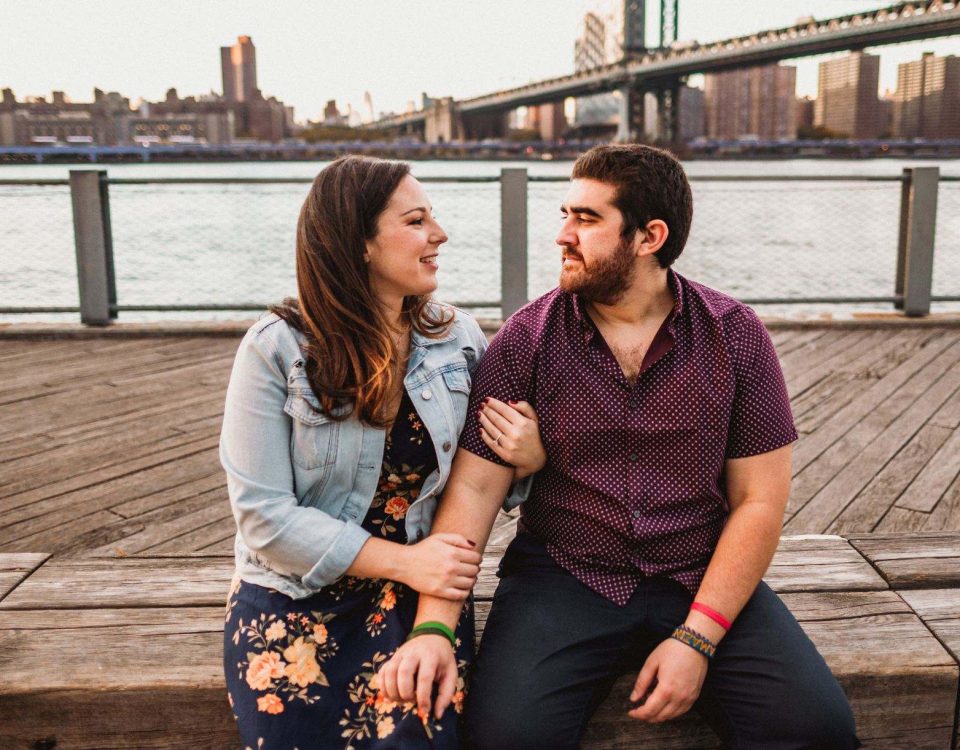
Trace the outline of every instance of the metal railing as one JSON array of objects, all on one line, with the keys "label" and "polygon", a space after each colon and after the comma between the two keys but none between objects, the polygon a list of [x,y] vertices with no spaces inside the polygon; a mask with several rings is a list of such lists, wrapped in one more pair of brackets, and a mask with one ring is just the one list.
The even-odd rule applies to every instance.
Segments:
[{"label": "metal railing", "polygon": [[[934,256],[940,183],[960,183],[960,177],[940,177],[938,167],[918,167],[893,176],[693,176],[698,217],[689,243],[698,245],[697,252],[681,256],[680,263],[693,263],[693,277],[711,283],[721,267],[736,281],[759,274],[779,279],[780,294],[757,294],[750,284],[725,288],[749,304],[891,304],[909,317],[929,314],[932,302],[960,302],[960,282],[946,294],[933,294]],[[146,258],[137,270],[121,276],[127,286],[157,289],[141,282],[155,276],[179,285],[176,274],[195,280],[206,272],[189,264],[207,251],[209,238],[258,230],[269,234],[268,246],[277,242],[276,233],[294,224],[286,204],[303,199],[298,193],[258,194],[266,209],[252,212],[236,206],[241,193],[230,192],[234,187],[310,185],[312,178],[110,178],[105,170],[72,170],[69,179],[0,180],[0,188],[70,188],[79,305],[0,305],[0,314],[79,313],[84,325],[107,325],[124,312],[188,312],[263,311],[268,301],[244,300],[205,303],[183,302],[118,301],[115,259],[123,264],[132,240],[165,244],[164,211],[187,209],[213,185],[220,186],[226,223],[208,231],[200,220],[181,229],[182,233],[208,233],[204,240],[173,259]],[[551,230],[543,217],[556,217],[567,177],[529,176],[526,168],[512,168],[490,177],[426,177],[419,180],[437,185],[454,222],[466,227],[468,213],[476,246],[486,253],[477,261],[471,257],[481,251],[462,252],[451,268],[462,277],[484,276],[482,292],[453,303],[469,308],[496,308],[504,319],[528,301],[531,287],[557,275],[546,266],[557,254],[529,254],[530,228],[538,239]],[[794,283],[791,262],[824,265],[805,277],[868,279],[859,289],[876,290],[889,283],[890,294],[862,293],[811,293],[808,280]],[[834,235],[836,252],[820,249],[805,260],[797,254],[810,251],[812,244],[795,238],[823,231]],[[860,214],[851,216],[843,203],[853,185],[859,193],[875,188],[881,192],[861,203]],[[237,271],[257,287],[258,263],[248,257]],[[863,258],[849,251],[858,244],[884,242],[890,241],[889,253],[871,246]],[[111,190],[122,193],[119,231],[111,214]],[[789,206],[770,217],[755,208],[764,204]],[[170,203],[156,210],[157,197],[165,190],[189,191],[168,195]],[[940,212],[942,221],[955,221],[960,203]],[[219,266],[232,262],[231,247],[220,248]],[[883,254],[890,259],[890,273],[873,268]],[[802,216],[795,199],[802,195],[810,215]],[[863,230],[872,225],[884,225],[866,240]],[[767,257],[760,257],[751,242],[767,247]],[[63,276],[64,257],[50,266]],[[494,211],[499,213],[499,237],[495,237]],[[65,215],[53,224],[63,234]],[[897,182],[901,187],[898,197],[888,188]],[[858,238],[843,237],[843,224]],[[950,201],[960,197],[960,191],[950,190]],[[499,285],[499,300],[489,293]],[[955,265],[959,258],[942,256]],[[223,287],[211,281],[219,294]]]}]

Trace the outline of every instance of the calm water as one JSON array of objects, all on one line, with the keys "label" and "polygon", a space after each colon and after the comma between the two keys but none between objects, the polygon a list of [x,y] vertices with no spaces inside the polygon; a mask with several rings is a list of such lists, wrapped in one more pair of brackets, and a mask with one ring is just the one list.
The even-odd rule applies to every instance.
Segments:
[{"label": "calm water", "polygon": [[[883,296],[892,294],[899,210],[900,184],[856,182],[857,175],[898,176],[904,166],[933,166],[934,162],[882,160],[860,161],[690,162],[685,165],[694,188],[695,218],[688,246],[677,264],[679,272],[740,297]],[[110,186],[119,304],[268,303],[295,292],[293,263],[294,229],[298,210],[309,185],[176,185]],[[76,276],[69,190],[61,187],[0,187],[0,305],[77,305]],[[440,298],[465,304],[499,299],[499,185],[448,182],[426,185],[439,220],[451,238],[441,250]],[[559,254],[554,242],[565,184],[531,183],[529,193],[530,297],[552,288],[559,269]],[[112,177],[313,177],[322,163],[281,163],[109,165]],[[934,294],[960,295],[960,183],[940,184]],[[415,162],[414,175],[437,177],[494,175],[507,166],[525,166],[532,175],[568,176],[570,162],[433,162]],[[697,182],[704,175],[849,176],[844,182]],[[0,166],[0,178],[65,178],[72,165]],[[763,308],[771,312],[842,312],[871,306]],[[941,174],[960,177],[960,160],[940,162]],[[175,314],[164,317],[184,318],[243,317],[239,314]],[[163,315],[122,313],[121,320],[157,319]],[[29,320],[75,320],[76,316],[29,316]],[[960,305],[942,303],[936,309],[958,309]]]}]

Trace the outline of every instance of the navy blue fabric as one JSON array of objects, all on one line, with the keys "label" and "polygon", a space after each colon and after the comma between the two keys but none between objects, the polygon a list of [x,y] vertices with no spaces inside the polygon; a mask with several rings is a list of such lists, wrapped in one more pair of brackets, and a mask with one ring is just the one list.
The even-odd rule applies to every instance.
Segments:
[{"label": "navy blue fabric", "polygon": [[[498,574],[500,578],[474,668],[465,719],[468,744],[480,750],[518,750],[522,748],[576,748],[589,718],[619,674],[637,672],[650,652],[685,619],[692,597],[680,583],[666,578],[645,578],[624,608],[595,592],[555,563],[540,540],[521,533],[508,548]],[[729,748],[842,750],[859,747],[848,700],[819,653],[781,600],[762,582],[720,644],[696,707]]]}]

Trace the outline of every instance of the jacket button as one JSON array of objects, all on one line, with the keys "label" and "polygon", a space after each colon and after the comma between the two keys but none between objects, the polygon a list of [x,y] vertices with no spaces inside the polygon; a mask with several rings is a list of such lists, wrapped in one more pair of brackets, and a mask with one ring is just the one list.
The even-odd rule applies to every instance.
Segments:
[{"label": "jacket button", "polygon": [[445,452],[449,452],[451,448],[451,444],[449,441],[445,441],[442,446],[442,450]]},{"label": "jacket button", "polygon": [[421,392],[421,396],[423,400],[430,400],[432,397],[432,392],[428,389],[426,389]]}]

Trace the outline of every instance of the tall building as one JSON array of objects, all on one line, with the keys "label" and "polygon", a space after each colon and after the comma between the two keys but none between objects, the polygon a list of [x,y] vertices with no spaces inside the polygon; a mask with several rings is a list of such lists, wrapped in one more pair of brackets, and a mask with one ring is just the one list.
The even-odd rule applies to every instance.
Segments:
[{"label": "tall building", "polygon": [[708,137],[722,139],[753,137],[764,140],[795,139],[797,134],[796,111],[796,67],[774,64],[746,68],[741,68],[705,75],[705,87],[706,133]]},{"label": "tall building", "polygon": [[[645,2],[641,0],[591,0],[585,4],[587,9],[581,19],[578,35],[574,45],[574,71],[579,72],[617,62],[623,58],[626,50],[635,51],[644,49]],[[619,111],[619,95],[610,93],[576,99],[576,125],[601,125],[616,124]]]},{"label": "tall building", "polygon": [[256,75],[256,63],[255,48],[250,36],[239,36],[236,43],[231,47],[220,47],[224,99],[229,102],[246,102],[257,98],[258,94]]},{"label": "tall building", "polygon": [[892,132],[896,137],[936,139],[960,138],[960,58],[953,56],[937,57],[930,53],[924,53],[920,60],[903,63],[898,66],[898,85],[894,95]]},{"label": "tall building", "polygon": [[815,106],[815,125],[823,127],[841,136],[856,139],[874,139],[880,137],[884,125],[878,94],[880,57],[856,51],[844,57],[819,63],[819,75],[818,94]]},{"label": "tall building", "polygon": [[704,135],[706,120],[706,105],[705,92],[700,89],[688,86],[681,86],[679,93],[679,107],[680,141],[686,142]]}]

